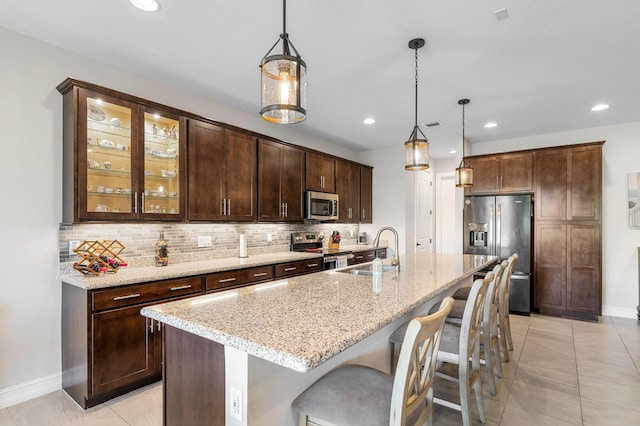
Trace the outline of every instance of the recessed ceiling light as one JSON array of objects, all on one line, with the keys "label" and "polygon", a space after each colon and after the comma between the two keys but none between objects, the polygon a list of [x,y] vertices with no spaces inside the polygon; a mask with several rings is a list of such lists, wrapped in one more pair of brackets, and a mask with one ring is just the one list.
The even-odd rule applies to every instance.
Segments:
[{"label": "recessed ceiling light", "polygon": [[150,12],[154,12],[158,10],[159,9],[159,5],[156,0],[129,0],[132,5],[139,9],[143,11]]},{"label": "recessed ceiling light", "polygon": [[486,128],[493,128],[497,126],[497,123],[493,122],[488,122],[483,126]]},{"label": "recessed ceiling light", "polygon": [[607,104],[600,104],[593,106],[591,109],[591,111],[601,111],[605,110],[609,108],[609,105]]},{"label": "recessed ceiling light", "polygon": [[453,154],[457,153],[456,152],[456,150],[452,150],[448,153]]},{"label": "recessed ceiling light", "polygon": [[376,122],[375,119],[371,118],[367,118],[363,120],[363,123],[368,125],[373,124]]}]

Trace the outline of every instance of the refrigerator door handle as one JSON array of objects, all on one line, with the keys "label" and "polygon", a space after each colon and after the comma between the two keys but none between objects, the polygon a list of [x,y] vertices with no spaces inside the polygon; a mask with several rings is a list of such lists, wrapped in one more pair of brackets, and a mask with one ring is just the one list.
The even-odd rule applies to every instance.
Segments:
[{"label": "refrigerator door handle", "polygon": [[500,256],[501,252],[501,203],[497,202],[496,205],[496,240],[495,246],[496,248],[496,256]]}]

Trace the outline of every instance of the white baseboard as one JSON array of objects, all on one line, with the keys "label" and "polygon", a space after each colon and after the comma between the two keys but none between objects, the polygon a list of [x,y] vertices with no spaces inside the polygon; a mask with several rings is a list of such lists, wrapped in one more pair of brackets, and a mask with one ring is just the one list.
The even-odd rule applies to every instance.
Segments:
[{"label": "white baseboard", "polygon": [[603,306],[603,310],[602,312],[604,316],[610,316],[626,318],[637,319],[637,312],[636,308],[624,308],[612,306]]},{"label": "white baseboard", "polygon": [[8,407],[55,391],[61,388],[61,383],[62,373],[58,372],[49,376],[39,378],[20,384],[6,388],[0,390],[0,409]]}]

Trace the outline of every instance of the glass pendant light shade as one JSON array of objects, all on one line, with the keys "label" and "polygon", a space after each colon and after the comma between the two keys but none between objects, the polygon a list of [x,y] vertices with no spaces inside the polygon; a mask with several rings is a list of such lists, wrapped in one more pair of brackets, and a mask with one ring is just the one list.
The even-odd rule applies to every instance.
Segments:
[{"label": "glass pendant light shade", "polygon": [[267,121],[280,124],[289,124],[301,122],[306,119],[306,65],[300,57],[283,54],[269,56],[264,58],[261,65],[262,73],[262,104],[261,115]]},{"label": "glass pendant light shade", "polygon": [[464,164],[464,160],[456,170],[455,174],[456,178],[456,187],[469,187],[473,186],[473,168]]},{"label": "glass pendant light shade", "polygon": [[457,167],[455,172],[456,180],[456,187],[460,188],[464,188],[473,186],[473,168],[469,165],[466,162],[464,150],[465,142],[465,105],[470,103],[470,99],[462,99],[458,101],[458,105],[462,105],[462,159],[458,168]]},{"label": "glass pendant light shade", "polygon": [[[413,131],[409,140],[405,142],[404,146],[405,148],[405,169],[410,171],[425,170],[429,168],[429,143],[417,126]],[[418,131],[424,138],[425,139],[418,138]]]},{"label": "glass pendant light shade", "polygon": [[[261,84],[262,106],[260,113],[263,119],[270,122],[280,124],[291,124],[306,120],[306,78],[307,72],[305,63],[289,39],[286,29],[286,0],[283,0],[283,30],[279,38],[263,58],[261,62]],[[282,40],[282,54],[271,55],[272,52]]]}]

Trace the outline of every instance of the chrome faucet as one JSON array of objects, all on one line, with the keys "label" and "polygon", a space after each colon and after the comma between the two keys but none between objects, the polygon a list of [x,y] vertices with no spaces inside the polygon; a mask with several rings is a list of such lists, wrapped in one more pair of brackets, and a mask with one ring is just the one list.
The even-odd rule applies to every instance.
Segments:
[{"label": "chrome faucet", "polygon": [[398,256],[398,251],[399,239],[397,231],[392,227],[386,226],[379,229],[373,242],[373,247],[378,249],[380,236],[383,231],[388,230],[393,232],[395,239],[394,256],[390,265],[395,267],[395,271],[398,272],[400,271],[400,262]]}]

